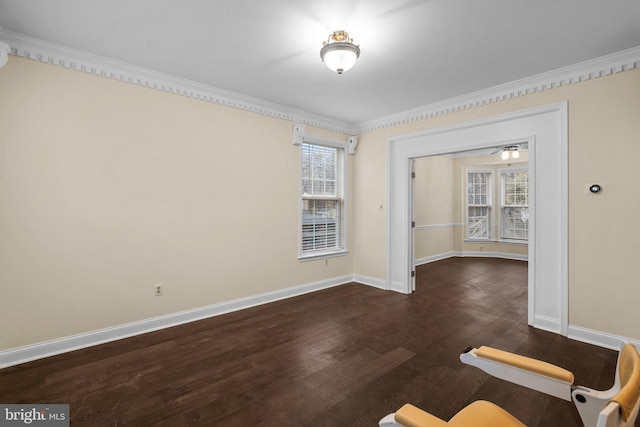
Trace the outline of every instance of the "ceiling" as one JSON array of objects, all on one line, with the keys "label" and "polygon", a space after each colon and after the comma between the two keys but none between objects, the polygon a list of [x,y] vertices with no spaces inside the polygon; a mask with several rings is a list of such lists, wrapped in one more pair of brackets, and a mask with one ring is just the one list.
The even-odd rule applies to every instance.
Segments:
[{"label": "ceiling", "polygon": [[[132,64],[345,123],[356,124],[424,106],[630,48],[640,45],[640,0],[263,0],[0,0],[0,25],[2,29]],[[332,31],[345,29],[361,49],[361,56],[353,68],[341,75],[331,72],[320,60],[319,49]]]}]

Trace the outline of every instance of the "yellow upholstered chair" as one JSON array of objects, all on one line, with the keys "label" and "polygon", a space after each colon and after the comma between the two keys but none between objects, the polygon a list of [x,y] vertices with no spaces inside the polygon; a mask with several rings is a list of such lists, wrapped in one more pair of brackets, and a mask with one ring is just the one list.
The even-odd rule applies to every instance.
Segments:
[{"label": "yellow upholstered chair", "polygon": [[407,427],[524,427],[526,426],[510,414],[498,406],[490,402],[480,400],[474,402],[467,406],[459,412],[448,422],[432,415],[410,404],[406,404],[395,413],[388,416],[379,422],[381,427],[392,427],[396,426]]},{"label": "yellow upholstered chair", "polygon": [[[460,357],[464,363],[475,366],[496,377],[557,397],[574,402],[583,421],[585,427],[633,427],[640,407],[640,355],[634,345],[626,344],[619,353],[614,386],[606,391],[593,390],[586,387],[573,385],[574,375],[563,368],[537,360],[488,347],[468,348]],[[484,401],[476,401],[461,410],[447,422],[409,404],[405,405],[396,412],[385,417],[379,423],[380,427],[520,427],[525,426],[519,420],[495,404]]]}]

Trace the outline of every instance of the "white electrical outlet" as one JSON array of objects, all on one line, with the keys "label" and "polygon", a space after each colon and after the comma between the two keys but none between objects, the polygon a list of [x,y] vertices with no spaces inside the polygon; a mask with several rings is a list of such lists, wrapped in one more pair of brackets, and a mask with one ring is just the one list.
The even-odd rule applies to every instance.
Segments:
[{"label": "white electrical outlet", "polygon": [[162,296],[163,294],[163,285],[161,284],[156,284],[154,287],[154,295],[157,296]]}]

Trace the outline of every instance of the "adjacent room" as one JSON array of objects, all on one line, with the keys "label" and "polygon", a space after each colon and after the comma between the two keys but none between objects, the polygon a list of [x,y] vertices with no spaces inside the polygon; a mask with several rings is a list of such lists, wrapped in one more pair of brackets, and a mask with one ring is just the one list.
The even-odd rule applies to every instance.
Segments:
[{"label": "adjacent room", "polygon": [[[547,2],[410,0],[298,1],[154,1],[0,0],[0,415],[18,419],[53,408],[61,426],[165,425],[170,426],[251,425],[410,426],[432,417],[451,424],[487,401],[482,413],[506,413],[528,426],[592,426],[610,399],[586,397],[586,412],[579,404],[587,390],[605,390],[615,396],[636,378],[617,371],[640,350],[640,287],[637,283],[640,233],[635,161],[640,155],[640,3],[636,0],[560,0]],[[531,358],[547,361],[555,380],[512,385],[509,363],[482,346],[506,352],[525,369]],[[632,424],[639,405],[622,403],[609,412]],[[485,356],[502,365],[495,373],[486,370]]]},{"label": "adjacent room", "polygon": [[[417,159],[415,165],[414,203],[415,233],[414,239],[416,264],[420,265],[453,256],[495,257],[528,261],[528,220],[530,207],[528,185],[529,170],[527,145],[523,144],[492,148]],[[515,159],[508,153],[517,153]]]}]

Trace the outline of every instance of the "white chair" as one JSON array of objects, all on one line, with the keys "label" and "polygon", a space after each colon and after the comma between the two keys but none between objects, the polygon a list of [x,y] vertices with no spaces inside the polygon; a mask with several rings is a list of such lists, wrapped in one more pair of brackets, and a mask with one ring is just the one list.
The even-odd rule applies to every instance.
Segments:
[{"label": "white chair", "polygon": [[[586,387],[573,385],[574,377],[573,373],[557,366],[538,360],[487,347],[470,348],[460,355],[461,362],[477,367],[494,376],[550,395],[574,402],[585,427],[633,427],[640,407],[640,355],[634,345],[626,344],[619,353],[614,384],[611,389],[604,391],[593,390]],[[519,420],[495,404],[484,401],[476,401],[461,410],[447,422],[409,404],[405,405],[396,412],[387,416],[380,421],[380,427],[524,427]]]}]

